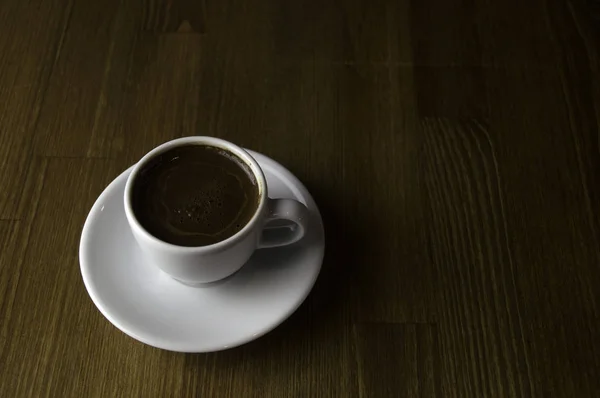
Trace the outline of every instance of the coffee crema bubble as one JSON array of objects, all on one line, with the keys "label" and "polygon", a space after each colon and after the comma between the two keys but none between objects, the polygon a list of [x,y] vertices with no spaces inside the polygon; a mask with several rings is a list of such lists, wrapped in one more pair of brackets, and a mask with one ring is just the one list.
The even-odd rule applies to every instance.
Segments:
[{"label": "coffee crema bubble", "polygon": [[259,188],[255,176],[244,161],[232,153],[217,147],[199,144],[190,144],[171,149],[158,155],[141,168],[134,182],[132,192],[132,205],[134,214],[141,225],[151,234],[162,241],[181,246],[204,246],[216,243],[231,237],[248,223],[256,211],[259,201]]}]

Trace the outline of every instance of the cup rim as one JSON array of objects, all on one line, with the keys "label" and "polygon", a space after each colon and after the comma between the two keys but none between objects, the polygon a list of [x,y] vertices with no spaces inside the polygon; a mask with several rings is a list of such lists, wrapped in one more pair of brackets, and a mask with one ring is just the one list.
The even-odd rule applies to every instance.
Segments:
[{"label": "cup rim", "polygon": [[[207,136],[189,136],[168,141],[156,147],[146,154],[136,163],[127,179],[124,191],[124,204],[126,216],[131,227],[137,229],[143,236],[154,244],[160,245],[164,248],[181,252],[197,253],[218,251],[225,249],[233,243],[244,238],[255,228],[266,205],[267,199],[267,192],[266,179],[262,170],[257,161],[244,149],[228,141],[219,138]],[[221,241],[206,246],[182,246],[167,242],[158,238],[145,229],[138,220],[132,206],[132,190],[135,180],[143,166],[158,155],[174,148],[192,144],[203,144],[216,147],[230,152],[242,160],[249,167],[257,181],[259,192],[259,203],[252,217],[243,228],[231,236]]]}]

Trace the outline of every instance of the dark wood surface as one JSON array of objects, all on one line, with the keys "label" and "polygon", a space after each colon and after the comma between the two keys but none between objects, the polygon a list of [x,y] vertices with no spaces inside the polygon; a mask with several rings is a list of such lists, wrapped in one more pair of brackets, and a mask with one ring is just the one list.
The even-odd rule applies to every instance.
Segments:
[{"label": "dark wood surface", "polygon": [[[467,0],[339,0],[327,1],[239,0],[207,1],[163,0],[4,0],[0,2],[0,397],[9,397],[596,397],[600,396],[600,155],[599,151],[600,91],[600,6],[592,0],[473,1]],[[94,200],[112,179],[153,147],[172,138],[197,134],[218,136],[273,157],[294,172],[311,190],[324,216],[328,245],[322,273],[308,301],[282,326],[251,344],[219,353],[185,354],[157,350],[127,337],[104,319],[87,295],[79,272],[78,245],[83,222]]]}]

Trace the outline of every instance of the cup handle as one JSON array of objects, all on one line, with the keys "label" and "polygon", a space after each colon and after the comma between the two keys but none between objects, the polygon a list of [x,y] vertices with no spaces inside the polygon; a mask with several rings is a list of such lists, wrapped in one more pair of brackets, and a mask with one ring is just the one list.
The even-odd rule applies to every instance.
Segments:
[{"label": "cup handle", "polygon": [[267,224],[276,220],[287,221],[291,221],[293,224],[281,225],[266,225],[263,229],[258,248],[269,248],[287,245],[297,242],[304,236],[307,228],[309,211],[304,204],[292,199],[269,199],[267,204],[268,208],[268,213],[265,222]]}]

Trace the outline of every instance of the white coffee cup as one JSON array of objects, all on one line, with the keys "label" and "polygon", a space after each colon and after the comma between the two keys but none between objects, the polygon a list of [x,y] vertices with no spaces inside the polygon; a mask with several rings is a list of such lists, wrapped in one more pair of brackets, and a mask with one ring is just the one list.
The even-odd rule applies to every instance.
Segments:
[{"label": "white coffee cup", "polygon": [[[260,167],[250,154],[241,148],[227,141],[212,137],[196,136],[177,139],[162,144],[145,155],[134,167],[126,183],[124,195],[125,213],[134,237],[147,260],[175,279],[188,284],[210,283],[224,278],[236,272],[245,264],[256,249],[276,247],[295,243],[303,237],[307,228],[308,210],[302,203],[291,199],[269,199],[268,188],[264,174]],[[132,207],[132,189],[141,169],[152,159],[158,155],[176,147],[195,144],[208,145],[230,152],[246,163],[252,172],[258,184],[259,200],[255,213],[247,224],[234,235],[222,241],[210,245],[194,247],[180,246],[165,242],[150,234],[139,222]],[[273,233],[263,234],[266,224],[277,219],[290,220],[294,228],[281,228],[281,233]]]}]

